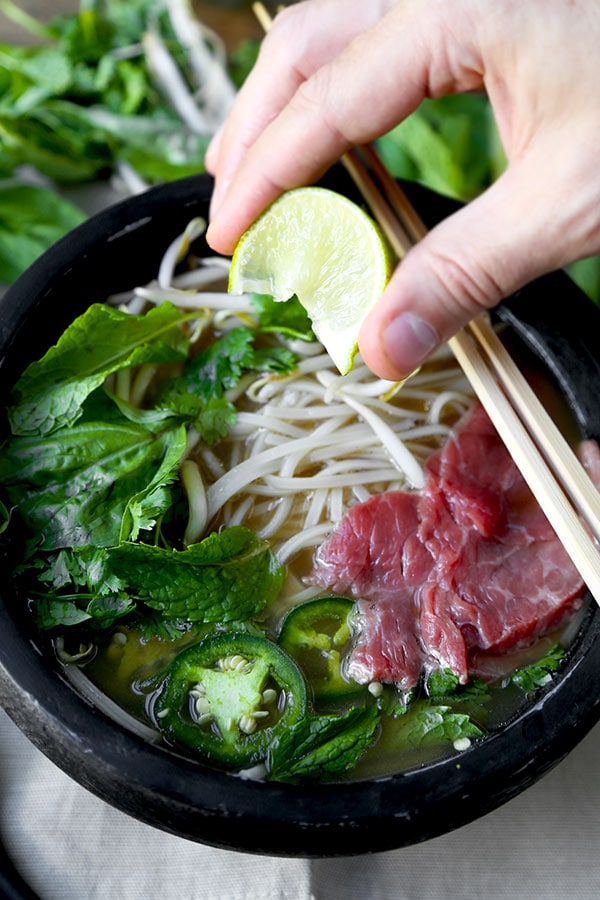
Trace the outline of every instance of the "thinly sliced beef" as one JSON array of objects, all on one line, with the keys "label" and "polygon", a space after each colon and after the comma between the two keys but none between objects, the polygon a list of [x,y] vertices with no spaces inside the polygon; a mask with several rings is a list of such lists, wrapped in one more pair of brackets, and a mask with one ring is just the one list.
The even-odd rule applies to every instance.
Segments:
[{"label": "thinly sliced beef", "polygon": [[[359,598],[359,635],[350,662],[350,674],[362,683],[372,680],[395,682],[405,690],[415,684],[423,668],[451,668],[464,683],[469,677],[469,656],[476,652],[501,653],[521,647],[560,624],[582,601],[584,585],[481,406],[477,402],[458,424],[444,447],[427,462],[425,487],[422,493],[387,492],[352,508],[317,556],[312,580],[321,585]],[[586,442],[581,449],[585,464],[597,483],[600,479],[600,451],[595,442]]]},{"label": "thinly sliced beef", "polygon": [[417,596],[419,587],[428,576],[431,566],[431,556],[417,536],[419,495],[399,492],[388,492],[374,497],[351,509],[319,554],[316,572],[318,582],[328,586],[338,593],[349,593],[360,598],[358,628],[360,636],[350,662],[349,674],[361,683],[373,680],[396,683],[408,689],[417,681],[422,667],[422,651],[419,637]]}]

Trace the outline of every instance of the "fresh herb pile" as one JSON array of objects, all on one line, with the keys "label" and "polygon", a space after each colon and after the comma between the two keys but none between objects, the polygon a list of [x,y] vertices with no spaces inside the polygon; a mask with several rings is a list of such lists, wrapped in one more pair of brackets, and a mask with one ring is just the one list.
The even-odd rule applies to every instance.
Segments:
[{"label": "fresh herb pile", "polygon": [[[1,0],[0,10],[34,34],[37,42],[31,46],[0,45],[0,282],[11,283],[41,252],[85,217],[54,188],[105,179],[117,172],[136,189],[203,171],[206,143],[226,113],[234,93],[218,40],[199,24],[187,0],[81,0],[79,13],[54,17],[46,26],[29,17],[13,0]],[[24,184],[24,173],[45,179],[46,184]]]}]

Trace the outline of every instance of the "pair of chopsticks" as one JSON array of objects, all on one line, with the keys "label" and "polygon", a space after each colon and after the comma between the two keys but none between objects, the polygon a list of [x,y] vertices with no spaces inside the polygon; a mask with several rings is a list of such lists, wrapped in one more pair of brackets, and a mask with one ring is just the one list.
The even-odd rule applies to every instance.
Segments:
[{"label": "pair of chopsticks", "polygon": [[[481,314],[449,341],[449,346],[533,494],[597,603],[600,605],[600,550],[595,541],[600,542],[600,495],[577,457],[533,391],[485,316]],[[362,145],[345,154],[342,160],[400,261],[411,247],[426,235],[427,229],[396,180],[389,173],[372,145]],[[262,3],[254,3],[254,13],[266,32],[272,20]]]}]

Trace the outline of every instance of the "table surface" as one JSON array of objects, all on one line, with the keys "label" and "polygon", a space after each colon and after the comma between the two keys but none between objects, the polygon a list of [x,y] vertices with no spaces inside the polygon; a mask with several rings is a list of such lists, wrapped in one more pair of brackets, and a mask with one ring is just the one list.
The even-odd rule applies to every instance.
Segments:
[{"label": "table surface", "polygon": [[[600,782],[600,725],[595,728],[560,765],[527,791],[483,819],[434,840],[397,851],[345,859],[323,860],[278,859],[223,851],[164,834],[125,815],[83,789],[33,747],[0,710],[0,829],[7,854],[32,890],[43,900],[115,900],[277,900],[409,900],[478,900],[483,897],[525,900],[593,900],[600,896]],[[245,36],[259,33],[248,9],[220,8],[218,4],[198,2],[201,19],[221,33],[230,46]],[[47,15],[78,8],[75,0],[19,0],[21,6],[33,14]],[[22,31],[0,14],[0,42],[23,39]]]}]

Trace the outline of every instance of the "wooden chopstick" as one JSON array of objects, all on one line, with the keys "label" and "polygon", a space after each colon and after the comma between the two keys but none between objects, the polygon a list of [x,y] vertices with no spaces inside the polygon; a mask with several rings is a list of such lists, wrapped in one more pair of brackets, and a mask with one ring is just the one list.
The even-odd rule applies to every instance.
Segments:
[{"label": "wooden chopstick", "polygon": [[[537,446],[596,539],[600,542],[600,495],[574,452],[550,417],[485,316],[480,314],[467,325],[466,333],[471,335],[487,358],[504,390],[522,421],[527,424]],[[392,204],[399,220],[399,230],[394,237],[387,228],[388,239],[394,240],[395,251],[404,253],[408,250],[405,235],[412,235],[414,241],[420,240],[427,231],[399,184],[387,171],[373,148],[369,146],[352,151],[349,170],[369,183],[368,194],[374,198],[376,191],[367,171],[360,165],[360,154],[363,153],[369,164],[373,166],[379,180],[385,190],[384,201],[386,220]],[[468,348],[460,333],[454,350],[468,353]]]},{"label": "wooden chopstick", "polygon": [[[600,541],[600,495],[585,470],[525,379],[491,326],[487,317],[482,315],[475,319],[448,342],[454,355],[532,492],[596,602],[600,605],[600,552],[594,540]],[[414,244],[425,237],[427,229],[397,181],[390,174],[372,145],[366,144],[348,151],[341,159],[400,260]],[[253,11],[266,32],[272,19],[262,3],[253,3]]]},{"label": "wooden chopstick", "polygon": [[[542,405],[485,317],[480,315],[448,342],[471,385],[564,547],[596,600],[600,605],[600,553],[590,533],[600,542],[600,495],[573,451]],[[388,172],[372,146],[349,150],[346,166],[390,242],[400,260],[413,243],[422,238],[428,231],[399,185]],[[398,225],[395,229],[390,211],[397,216]],[[380,190],[373,176],[383,185]]]}]

